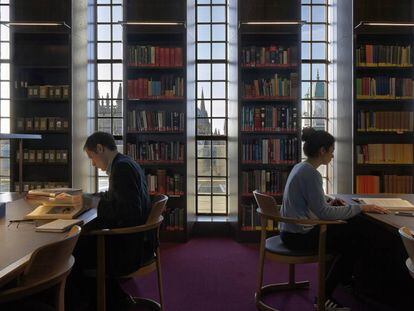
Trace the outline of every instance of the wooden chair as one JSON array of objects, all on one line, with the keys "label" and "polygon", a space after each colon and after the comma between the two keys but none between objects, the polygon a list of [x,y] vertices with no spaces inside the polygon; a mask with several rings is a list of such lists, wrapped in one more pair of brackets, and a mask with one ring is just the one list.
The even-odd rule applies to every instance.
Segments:
[{"label": "wooden chair", "polygon": [[[307,219],[297,219],[281,217],[275,199],[271,196],[259,193],[258,191],[253,191],[254,196],[258,206],[257,212],[260,216],[261,224],[260,257],[259,262],[257,290],[255,294],[256,305],[259,310],[278,310],[264,303],[263,298],[265,295],[275,291],[309,288],[309,281],[295,282],[295,264],[318,263],[318,294],[317,301],[318,311],[325,311],[325,261],[331,257],[325,252],[326,244],[327,225],[346,223],[343,221],[331,221]],[[266,238],[266,227],[269,219],[278,222],[305,225],[313,225],[320,226],[319,243],[318,251],[298,250],[292,250],[285,247],[279,235],[268,238]],[[289,281],[286,283],[270,284],[263,286],[263,271],[265,258],[271,259],[279,262],[289,264]]]},{"label": "wooden chair", "polygon": [[399,233],[401,237],[407,252],[409,256],[406,261],[406,265],[409,271],[410,275],[414,278],[414,238],[412,234],[410,229],[406,227],[402,227],[399,229]]},{"label": "wooden chair", "polygon": [[[105,283],[106,276],[105,267],[105,236],[123,235],[127,234],[142,233],[156,229],[157,229],[157,239],[159,235],[159,229],[163,219],[162,214],[165,208],[168,198],[166,195],[158,195],[154,200],[149,216],[145,224],[139,226],[111,229],[107,229],[95,230],[88,233],[89,234],[97,236],[97,269],[96,273],[97,279],[97,307],[98,311],[106,311]],[[160,303],[150,299],[139,297],[133,297],[134,301],[137,305],[143,305],[158,310],[163,310],[163,298],[162,281],[159,246],[157,248],[154,255],[154,259],[144,266],[142,266],[136,271],[130,274],[118,277],[121,279],[129,279],[145,275],[156,270],[157,272],[158,287],[160,299]]]},{"label": "wooden chair", "polygon": [[0,303],[5,303],[23,299],[34,294],[36,294],[48,289],[55,287],[56,291],[55,301],[54,302],[56,310],[64,311],[64,294],[66,279],[70,272],[74,263],[74,259],[72,253],[78,239],[81,230],[79,226],[73,226],[64,239],[44,246],[33,252],[27,265],[22,274],[18,279],[17,286],[6,290],[0,293]]}]

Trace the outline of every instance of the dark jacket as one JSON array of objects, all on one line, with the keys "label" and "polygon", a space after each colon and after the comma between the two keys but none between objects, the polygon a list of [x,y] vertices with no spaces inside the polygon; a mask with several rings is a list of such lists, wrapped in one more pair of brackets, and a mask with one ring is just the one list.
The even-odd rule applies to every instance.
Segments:
[{"label": "dark jacket", "polygon": [[[141,168],[133,159],[128,156],[118,153],[115,157],[112,163],[109,179],[109,187],[107,192],[101,194],[101,198],[98,206],[97,217],[91,226],[94,228],[115,228],[135,226],[144,224],[148,217],[151,205],[144,172]],[[156,244],[156,232],[108,237],[106,245],[106,254],[107,270],[109,274],[116,275],[128,274],[138,269],[140,265],[152,257]]]}]

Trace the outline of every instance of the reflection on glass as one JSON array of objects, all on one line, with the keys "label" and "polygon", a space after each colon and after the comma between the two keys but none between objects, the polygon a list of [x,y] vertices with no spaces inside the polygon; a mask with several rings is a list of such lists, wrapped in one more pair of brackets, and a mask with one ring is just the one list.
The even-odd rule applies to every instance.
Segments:
[{"label": "reflection on glass", "polygon": [[209,196],[198,196],[197,200],[198,206],[198,212],[203,214],[204,213],[211,213],[211,197]]},{"label": "reflection on glass", "polygon": [[197,156],[200,157],[211,157],[211,141],[207,140],[198,140],[197,143]]},{"label": "reflection on glass", "polygon": [[212,205],[213,209],[213,213],[225,214],[227,212],[226,209],[226,197],[224,196],[213,196],[213,200]]},{"label": "reflection on glass", "polygon": [[226,176],[227,172],[226,160],[224,159],[214,159],[212,160],[213,168],[213,173],[212,171],[213,176]]},{"label": "reflection on glass", "polygon": [[211,176],[211,160],[209,159],[198,159],[197,162],[197,175],[200,176]]}]

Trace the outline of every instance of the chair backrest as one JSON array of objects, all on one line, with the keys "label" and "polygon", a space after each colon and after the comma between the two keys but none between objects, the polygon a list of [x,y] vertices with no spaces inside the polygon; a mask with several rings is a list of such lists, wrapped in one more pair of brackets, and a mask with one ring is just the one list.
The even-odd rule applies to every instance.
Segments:
[{"label": "chair backrest", "polygon": [[412,234],[410,229],[406,227],[403,227],[399,229],[399,233],[401,237],[408,254],[412,262],[414,263],[414,238]]},{"label": "chair backrest", "polygon": [[23,273],[20,279],[21,285],[28,286],[44,279],[47,279],[60,274],[71,268],[67,266],[71,259],[71,255],[76,244],[81,230],[80,226],[74,226],[62,240],[44,246],[36,250],[31,256],[30,260]]},{"label": "chair backrest", "polygon": [[280,215],[279,208],[278,208],[276,200],[271,196],[264,194],[261,193],[254,189],[253,193],[254,197],[259,208],[262,210],[263,214],[267,214],[272,215],[279,217]]},{"label": "chair backrest", "polygon": [[160,194],[154,198],[150,213],[146,222],[146,226],[157,222],[162,214],[165,208],[168,198],[166,195]]}]

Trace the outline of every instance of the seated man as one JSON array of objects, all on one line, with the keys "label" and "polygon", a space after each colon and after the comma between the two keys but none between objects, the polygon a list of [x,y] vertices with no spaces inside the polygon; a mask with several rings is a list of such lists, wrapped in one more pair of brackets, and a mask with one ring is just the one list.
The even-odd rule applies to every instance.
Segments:
[{"label": "seated man", "polygon": [[[150,200],[145,177],[142,169],[133,159],[118,152],[114,139],[109,133],[97,132],[88,137],[83,149],[91,160],[93,166],[105,171],[109,176],[109,187],[107,192],[95,194],[100,197],[97,211],[97,218],[83,227],[85,231],[96,229],[128,227],[144,224],[149,214],[150,208]],[[142,233],[110,237],[106,239],[106,271],[109,276],[125,275],[137,270],[141,264],[147,261],[153,256],[156,243],[157,243],[155,231],[150,234]],[[82,236],[75,250],[74,255],[76,260],[71,283],[81,286],[85,284],[82,275],[82,270],[96,268],[96,241],[94,237]],[[117,282],[109,280],[107,287],[109,308],[111,305],[117,305],[119,310],[120,303],[126,298]],[[89,287],[86,291],[90,301],[95,302],[94,293]]]}]

